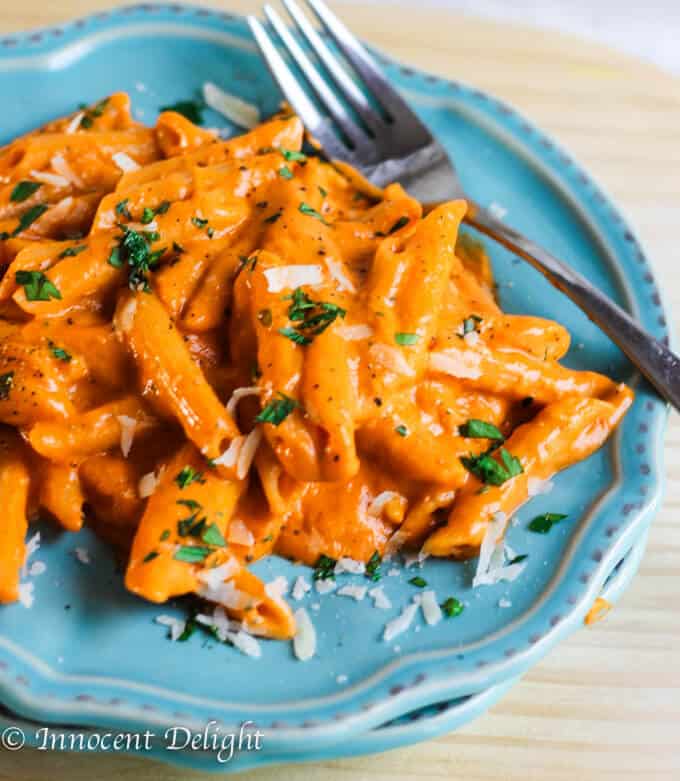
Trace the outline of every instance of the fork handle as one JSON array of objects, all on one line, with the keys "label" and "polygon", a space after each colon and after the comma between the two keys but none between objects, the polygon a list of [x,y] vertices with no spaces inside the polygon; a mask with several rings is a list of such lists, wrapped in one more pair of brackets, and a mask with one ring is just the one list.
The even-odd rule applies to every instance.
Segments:
[{"label": "fork handle", "polygon": [[466,223],[498,242],[527,261],[540,272],[556,287],[565,294],[597,325],[603,330],[650,382],[660,395],[680,411],[680,358],[660,342],[641,328],[630,315],[597,289],[583,276],[532,241],[506,225],[479,205],[469,202],[468,214],[465,219]]}]

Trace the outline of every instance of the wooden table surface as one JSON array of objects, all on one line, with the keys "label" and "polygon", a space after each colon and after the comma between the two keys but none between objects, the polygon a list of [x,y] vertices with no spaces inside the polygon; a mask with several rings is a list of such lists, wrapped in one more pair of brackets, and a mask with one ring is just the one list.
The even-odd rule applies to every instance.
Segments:
[{"label": "wooden table surface", "polygon": [[[471,781],[593,781],[634,778],[649,781],[677,781],[680,777],[680,517],[680,422],[673,413],[667,437],[667,482],[665,502],[653,526],[646,555],[636,580],[616,609],[595,627],[581,630],[543,659],[493,710],[453,735],[378,756],[251,772],[239,777],[250,780],[398,781],[409,779],[465,779]],[[443,11],[349,4],[339,10],[357,33],[403,61],[472,83],[510,102],[556,138],[595,175],[630,216],[655,266],[677,329],[680,322],[680,287],[678,225],[680,218],[680,80],[602,47],[558,35],[478,21]],[[149,761],[121,757],[51,754],[26,750],[0,754],[0,780],[63,781],[130,779],[137,781],[205,778],[200,774],[173,769]],[[112,0],[1,0],[0,33],[44,25],[112,6]],[[220,6],[229,10],[253,10],[259,5],[251,0],[229,0]]]}]

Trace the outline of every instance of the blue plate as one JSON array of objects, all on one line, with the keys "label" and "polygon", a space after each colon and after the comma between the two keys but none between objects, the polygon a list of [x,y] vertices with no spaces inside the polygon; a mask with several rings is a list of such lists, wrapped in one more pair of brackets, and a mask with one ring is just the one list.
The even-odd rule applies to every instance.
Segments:
[{"label": "blue plate", "polygon": [[[469,604],[463,615],[432,628],[421,623],[389,645],[380,641],[383,627],[414,595],[406,574],[382,581],[395,609],[383,612],[335,595],[308,597],[319,638],[317,657],[303,664],[295,660],[287,643],[267,643],[261,660],[248,659],[227,646],[204,647],[200,640],[171,645],[153,618],[160,612],[182,612],[172,605],[160,610],[125,593],[110,551],[87,530],[75,537],[47,530],[40,556],[49,570],[36,579],[36,602],[30,613],[18,604],[0,609],[0,700],[13,711],[39,721],[134,729],[182,723],[198,728],[211,718],[228,727],[250,718],[266,731],[270,752],[317,752],[427,704],[480,692],[517,677],[578,626],[615,564],[632,544],[661,496],[663,435],[667,409],[607,338],[536,272],[499,247],[490,248],[505,310],[553,317],[566,325],[574,337],[568,365],[602,371],[636,386],[636,401],[617,433],[599,453],[561,474],[551,495],[534,498],[509,533],[509,545],[529,556],[527,569],[516,582],[471,590],[473,563],[427,561],[421,573],[441,598],[454,594]],[[557,146],[508,107],[474,89],[383,61],[389,78],[403,92],[455,158],[469,194],[485,204],[494,201],[508,209],[507,220],[569,262],[630,311],[659,339],[668,340],[665,316],[652,271],[630,227],[595,183]],[[261,106],[264,113],[276,107],[279,97],[241,19],[199,8],[149,5],[102,14],[57,28],[0,39],[0,95],[6,107],[0,142],[117,89],[130,91],[140,117],[152,123],[160,106],[192,96],[207,79]],[[526,521],[536,513],[558,510],[570,516],[547,536],[527,533]],[[299,574],[300,568],[272,558],[254,567],[266,579]],[[75,545],[88,549],[93,565],[81,565],[73,556]],[[206,115],[208,126],[220,125],[218,115]],[[502,597],[513,604],[504,610],[497,605]]]},{"label": "blue plate", "polygon": [[[160,761],[201,770],[227,774],[266,765],[318,761],[383,752],[434,738],[458,728],[480,715],[495,704],[518,680],[512,679],[480,693],[431,705],[406,714],[386,724],[356,736],[350,741],[324,750],[290,754],[269,752],[263,742],[262,752],[239,752],[232,757],[227,753],[203,751],[185,751],[178,753],[167,751],[167,741],[159,738],[148,751],[122,752],[155,758]],[[45,743],[41,730],[50,729],[53,734],[62,736],[76,747],[81,735],[89,737],[93,731],[72,726],[50,726],[24,719],[0,708],[0,735],[25,741],[24,745],[41,746]],[[632,580],[642,560],[647,540],[646,527],[634,546],[615,567],[608,577],[600,596],[612,604],[618,601]]]}]

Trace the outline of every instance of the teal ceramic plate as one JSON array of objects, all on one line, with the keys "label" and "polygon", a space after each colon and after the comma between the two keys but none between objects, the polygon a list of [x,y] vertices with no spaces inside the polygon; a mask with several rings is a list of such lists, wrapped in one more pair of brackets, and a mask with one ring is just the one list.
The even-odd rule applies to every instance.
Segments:
[{"label": "teal ceramic plate", "polygon": [[[263,765],[318,761],[383,752],[437,737],[461,727],[490,708],[516,683],[517,679],[512,679],[478,694],[434,704],[406,714],[386,724],[356,736],[350,741],[316,752],[271,754],[266,748],[266,735],[263,741],[262,752],[239,752],[232,757],[229,752],[182,751],[177,753],[168,751],[166,741],[159,739],[149,751],[135,752],[140,755],[191,768],[223,773],[238,772]],[[64,736],[67,746],[77,746],[82,734],[84,740],[93,734],[89,728],[50,726],[21,718],[0,708],[0,740],[24,740],[26,745],[43,746],[46,741],[40,730],[51,729],[51,734]],[[618,601],[635,575],[643,556],[647,540],[647,532],[645,528],[636,543],[609,575],[600,596],[613,604]]]},{"label": "teal ceramic plate", "polygon": [[[411,574],[384,578],[385,589],[395,608],[387,612],[335,595],[307,597],[319,638],[317,657],[303,664],[295,660],[287,643],[266,643],[261,660],[252,660],[225,646],[204,647],[200,641],[172,645],[153,619],[160,612],[180,612],[179,608],[151,606],[126,593],[110,552],[86,530],[76,538],[46,529],[40,555],[48,571],[35,579],[35,603],[30,612],[18,604],[0,609],[0,700],[13,711],[39,721],[131,728],[181,723],[198,726],[212,719],[229,726],[250,718],[267,731],[270,752],[319,751],[427,704],[481,692],[518,676],[579,625],[610,571],[640,533],[644,516],[656,507],[661,490],[665,406],[644,384],[618,350],[574,306],[531,269],[503,249],[490,248],[505,310],[553,317],[568,326],[574,341],[566,362],[572,366],[603,371],[636,387],[638,397],[620,429],[603,450],[560,475],[551,494],[534,498],[509,531],[509,545],[528,556],[528,567],[516,582],[471,590],[472,563],[427,561],[421,573],[441,599],[452,594],[469,604],[461,616],[429,628],[418,619],[410,631],[391,644],[381,642],[383,627],[412,597]],[[152,123],[159,107],[192,96],[207,79],[259,105],[266,114],[280,100],[240,18],[190,7],[149,5],[117,10],[48,30],[0,38],[0,97],[5,107],[0,142],[112,91],[128,90],[141,118]],[[669,339],[655,276],[628,224],[593,181],[559,147],[505,105],[474,89],[383,61],[387,72],[457,160],[465,186],[477,200],[506,207],[508,221],[565,259],[635,315],[658,339]],[[526,532],[527,519],[546,510],[564,512],[570,517],[546,536]],[[300,572],[289,563],[274,558],[255,565],[264,579]],[[93,564],[84,566],[73,558],[75,546],[87,549]],[[219,125],[219,116],[206,114],[207,125]]]}]

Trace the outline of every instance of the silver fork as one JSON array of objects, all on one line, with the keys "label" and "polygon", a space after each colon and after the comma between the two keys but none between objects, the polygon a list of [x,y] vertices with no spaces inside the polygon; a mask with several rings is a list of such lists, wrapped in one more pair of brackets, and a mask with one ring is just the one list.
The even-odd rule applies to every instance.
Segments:
[{"label": "silver fork", "polygon": [[[343,161],[358,169],[369,181],[381,187],[398,180],[410,194],[427,204],[463,197],[470,203],[466,222],[529,262],[589,316],[618,346],[664,398],[680,411],[680,358],[639,326],[631,316],[592,285],[579,273],[528,238],[503,223],[487,210],[466,197],[454,166],[444,149],[390,84],[367,51],[321,0],[306,0],[324,29],[352,67],[373,99],[373,104],[324,41],[295,0],[282,0],[290,16],[325,71],[325,76],[292,34],[277,12],[269,4],[263,8],[269,24],[282,45],[304,75],[307,85],[302,85],[274,43],[274,39],[257,18],[250,16],[248,22],[265,61],[284,95],[329,159]],[[310,87],[326,113],[322,113],[307,92]],[[327,75],[336,88],[330,87]]]}]

